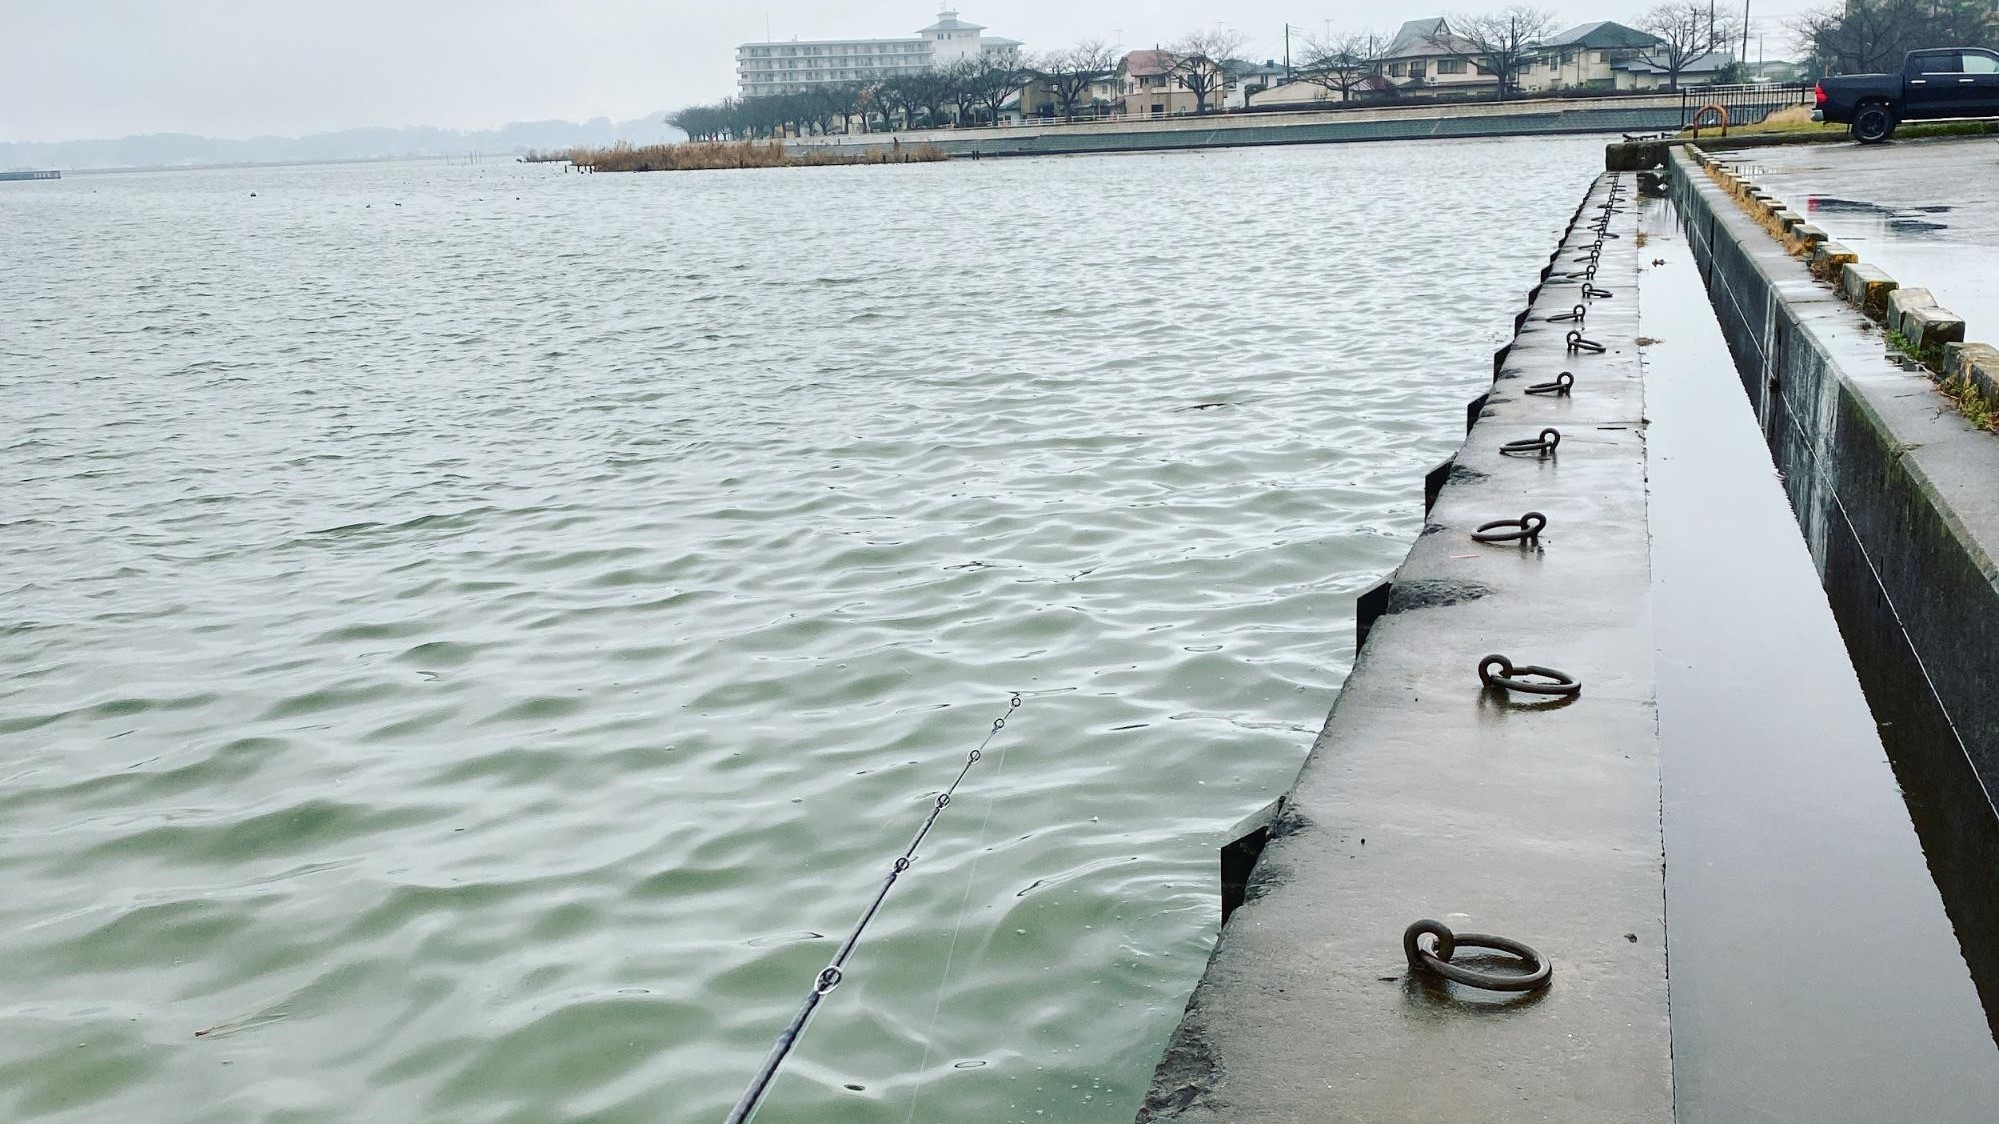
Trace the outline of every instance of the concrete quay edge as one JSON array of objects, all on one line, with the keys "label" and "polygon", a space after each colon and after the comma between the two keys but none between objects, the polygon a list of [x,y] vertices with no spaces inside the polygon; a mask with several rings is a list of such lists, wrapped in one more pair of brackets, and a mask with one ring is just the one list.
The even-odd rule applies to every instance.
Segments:
[{"label": "concrete quay edge", "polygon": [[[1635,177],[1606,174],[1592,188],[1495,363],[1495,382],[1470,408],[1470,435],[1450,465],[1436,474],[1425,530],[1378,600],[1356,666],[1280,811],[1158,1069],[1138,1121],[1291,1123],[1459,1118],[1493,1122],[1671,1121],[1673,1093],[1667,994],[1658,740],[1653,681],[1643,384],[1638,349]],[[1527,941],[1554,965],[1549,987],[1512,997],[1444,983],[1409,968],[1400,945],[1403,927],[1420,918]],[[1481,690],[1476,667],[1488,652],[1562,669],[1583,681],[1578,699],[1554,702]],[[1470,540],[1475,526],[1532,510],[1549,517],[1539,544],[1492,546]],[[1553,457],[1507,457],[1499,447],[1554,427],[1562,437]],[[1613,182],[1621,185],[1594,277],[1582,279]],[[1564,370],[1577,379],[1570,397],[1524,394]],[[1605,351],[1570,351],[1568,334],[1576,330]],[[1611,295],[1584,299],[1584,280]],[[1585,322],[1558,320],[1581,303]]]}]

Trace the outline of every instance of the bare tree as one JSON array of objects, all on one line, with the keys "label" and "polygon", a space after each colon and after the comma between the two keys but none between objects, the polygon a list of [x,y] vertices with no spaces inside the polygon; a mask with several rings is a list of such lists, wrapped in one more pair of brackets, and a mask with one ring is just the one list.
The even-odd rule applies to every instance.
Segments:
[{"label": "bare tree", "polygon": [[1046,83],[1051,93],[1060,104],[1064,119],[1075,120],[1077,106],[1090,92],[1096,84],[1116,73],[1119,57],[1112,48],[1100,40],[1088,40],[1068,49],[1054,52],[1042,57],[1035,68],[1038,77]]},{"label": "bare tree", "polygon": [[955,108],[954,123],[960,125],[968,124],[973,118],[975,108],[979,101],[980,61],[976,58],[963,58],[937,71],[946,86],[948,102]]},{"label": "bare tree", "polygon": [[871,115],[882,120],[882,132],[892,132],[896,126],[896,114],[902,110],[902,90],[898,90],[892,77],[868,87],[862,120]]},{"label": "bare tree", "polygon": [[1999,43],[1999,13],[1988,0],[1846,0],[1842,3],[1802,12],[1789,24],[1800,45],[1810,54],[1812,72],[1831,74],[1897,71],[1907,50],[1956,44],[1973,45]]},{"label": "bare tree", "polygon": [[1211,97],[1218,105],[1230,81],[1224,64],[1233,59],[1247,41],[1247,36],[1238,31],[1218,27],[1185,36],[1169,50],[1173,61],[1172,74],[1197,98],[1197,113],[1208,113]]},{"label": "bare tree", "polygon": [[1698,0],[1669,0],[1646,11],[1636,26],[1659,41],[1638,56],[1642,61],[1667,71],[1670,90],[1678,91],[1681,74],[1692,64],[1734,42],[1737,30],[1727,17],[1717,18],[1713,8],[1703,6]]},{"label": "bare tree", "polygon": [[899,81],[910,126],[916,128],[919,111],[928,127],[937,127],[946,117],[945,108],[952,102],[949,80],[936,69],[926,69],[916,73],[900,76]]},{"label": "bare tree", "polygon": [[838,120],[841,132],[850,132],[852,119],[866,112],[866,84],[856,81],[825,84],[812,91],[821,117],[821,133],[832,133],[832,122]]},{"label": "bare tree", "polygon": [[1021,91],[1034,75],[1017,47],[1007,47],[1000,50],[987,52],[979,57],[975,84],[978,101],[987,109],[992,120],[996,123],[1001,110],[1008,99]]},{"label": "bare tree", "polygon": [[1342,30],[1322,42],[1307,40],[1306,54],[1297,76],[1301,80],[1315,84],[1339,95],[1341,101],[1352,101],[1355,93],[1368,78],[1378,75],[1387,46],[1387,39],[1376,31],[1362,30]]},{"label": "bare tree", "polygon": [[1555,16],[1550,10],[1519,4],[1501,12],[1449,17],[1429,41],[1497,79],[1496,100],[1504,100],[1516,82],[1517,76],[1530,65],[1538,53],[1540,45],[1555,30]]}]

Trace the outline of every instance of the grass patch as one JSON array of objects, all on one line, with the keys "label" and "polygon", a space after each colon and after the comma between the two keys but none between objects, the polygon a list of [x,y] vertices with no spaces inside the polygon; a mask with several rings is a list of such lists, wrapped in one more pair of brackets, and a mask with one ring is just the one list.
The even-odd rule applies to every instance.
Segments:
[{"label": "grass patch", "polygon": [[[1798,134],[1802,136],[1845,135],[1847,126],[1811,121],[1811,107],[1799,105],[1790,107],[1772,114],[1758,123],[1731,126],[1727,131],[1727,136],[1761,136],[1783,134]],[[1720,136],[1720,128],[1704,125],[1702,134]],[[1681,130],[1690,135],[1692,130]]]},{"label": "grass patch", "polygon": [[1885,329],[1884,334],[1885,341],[1896,351],[1921,365],[1930,373],[1939,392],[1973,427],[1999,435],[1999,412],[1969,373],[1953,378],[1942,377],[1945,360],[1944,347],[1940,344],[1925,348],[1917,348],[1900,331]]},{"label": "grass patch", "polygon": [[698,142],[637,146],[624,142],[605,148],[580,148],[570,151],[569,158],[574,165],[602,172],[629,172],[731,169],[941,162],[949,157],[932,145],[873,147],[861,152],[808,147],[792,151],[780,139],[766,142]]},{"label": "grass patch", "polygon": [[[1806,143],[1821,143],[1842,141],[1848,137],[1848,125],[1810,121],[1810,107],[1796,106],[1771,115],[1762,122],[1730,127],[1724,137],[1718,127],[1704,126],[1698,139],[1721,146],[1728,140],[1743,137],[1770,138],[1775,141]],[[1895,140],[1907,140],[1959,136],[1980,136],[1999,132],[1999,122],[1987,121],[1908,122],[1900,126],[1895,135]],[[1692,129],[1682,129],[1678,135],[1692,137]]]},{"label": "grass patch", "polygon": [[1946,380],[1938,384],[1941,392],[1972,425],[1988,432],[1999,433],[1999,414],[1968,376]]},{"label": "grass patch", "polygon": [[1945,357],[1943,344],[1934,344],[1926,348],[1917,346],[1896,329],[1885,329],[1884,337],[1891,348],[1935,373],[1941,374],[1944,368]]},{"label": "grass patch", "polygon": [[1987,121],[1956,121],[1912,124],[1905,125],[1897,131],[1896,139],[1918,139],[1938,137],[1987,135],[1999,130],[1999,123]]}]

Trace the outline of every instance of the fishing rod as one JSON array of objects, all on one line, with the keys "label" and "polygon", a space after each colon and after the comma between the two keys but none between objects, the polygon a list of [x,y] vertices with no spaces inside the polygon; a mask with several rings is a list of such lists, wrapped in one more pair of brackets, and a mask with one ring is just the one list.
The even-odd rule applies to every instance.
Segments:
[{"label": "fishing rod", "polygon": [[935,798],[931,810],[904,852],[895,858],[886,879],[828,965],[819,972],[795,1015],[778,1037],[772,1049],[723,1124],[747,1124],[760,1106],[783,1064],[797,1044],[809,1019],[822,1000],[842,982],[845,966],[866,929],[879,910],[899,877],[911,867],[918,849],[971,770],[983,757],[986,747],[1005,726],[1008,715],[1023,702],[1017,692],[1010,697],[1007,711],[994,720],[980,745],[971,751],[960,771],[949,787]]}]

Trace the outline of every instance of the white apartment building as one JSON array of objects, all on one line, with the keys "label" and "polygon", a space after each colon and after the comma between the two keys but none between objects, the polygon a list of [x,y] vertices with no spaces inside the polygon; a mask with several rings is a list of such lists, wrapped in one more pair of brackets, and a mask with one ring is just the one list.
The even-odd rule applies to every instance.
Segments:
[{"label": "white apartment building", "polygon": [[749,97],[795,92],[811,86],[856,81],[871,81],[947,66],[964,58],[1020,45],[1018,40],[984,35],[985,27],[959,19],[959,12],[945,9],[934,24],[919,30],[914,37],[901,38],[747,43],[738,47],[737,62],[740,96]]}]

